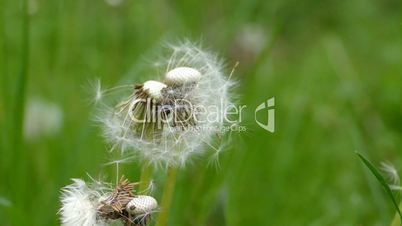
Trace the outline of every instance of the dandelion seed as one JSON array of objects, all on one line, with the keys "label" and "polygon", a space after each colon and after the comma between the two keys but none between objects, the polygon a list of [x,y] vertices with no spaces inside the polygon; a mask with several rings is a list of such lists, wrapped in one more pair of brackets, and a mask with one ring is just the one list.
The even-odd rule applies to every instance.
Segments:
[{"label": "dandelion seed", "polygon": [[266,28],[258,24],[245,24],[240,27],[233,40],[232,53],[236,59],[239,59],[243,65],[249,65],[254,62],[264,49],[265,49],[270,38],[269,32],[266,29]]},{"label": "dandelion seed", "polygon": [[391,185],[393,184],[389,185],[390,189],[394,191],[402,191],[402,187],[398,185]]},{"label": "dandelion seed", "polygon": [[380,168],[385,174],[388,181],[393,185],[399,185],[400,183],[400,178],[397,170],[391,163],[387,162],[381,162],[381,168]]},{"label": "dandelion seed", "polygon": [[115,91],[126,89],[132,89],[133,87],[133,85],[126,85],[114,87],[106,89],[105,90],[102,86],[102,84],[100,79],[96,79],[93,81],[89,81],[89,85],[91,92],[92,99],[89,101],[94,104],[98,104],[105,100],[103,99]]},{"label": "dandelion seed", "polygon": [[102,91],[101,82],[100,80],[97,80],[95,86],[95,90],[94,103],[98,103],[102,99],[103,95]]},{"label": "dandelion seed", "polygon": [[[154,180],[150,180],[147,187],[145,189],[141,190],[139,190],[139,193],[142,194],[153,194],[156,188],[156,186]],[[141,183],[143,183],[142,181]]]}]

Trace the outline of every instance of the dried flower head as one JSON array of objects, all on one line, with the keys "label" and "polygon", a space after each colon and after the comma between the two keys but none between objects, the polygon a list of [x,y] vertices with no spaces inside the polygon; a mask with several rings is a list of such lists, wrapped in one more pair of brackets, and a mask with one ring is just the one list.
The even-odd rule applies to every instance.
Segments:
[{"label": "dried flower head", "polygon": [[106,200],[102,200],[98,208],[98,212],[99,216],[105,219],[118,219],[125,215],[124,213],[126,205],[132,200],[134,196],[133,191],[135,184],[131,183],[126,179],[122,176],[119,183],[110,196]]},{"label": "dried flower head", "polygon": [[123,175],[116,187],[112,190],[109,185],[98,182],[88,186],[84,181],[77,179],[73,179],[74,183],[66,187],[62,190],[62,207],[60,210],[62,224],[67,226],[72,225],[95,226],[107,225],[113,221],[119,220],[128,226],[146,226],[150,219],[152,214],[158,207],[156,200],[152,197],[148,196],[138,196],[133,193],[136,183],[130,183]]},{"label": "dried flower head", "polygon": [[222,61],[214,54],[205,51],[190,42],[186,42],[177,46],[173,45],[169,46],[170,56],[159,64],[165,71],[165,78],[163,82],[149,81],[136,86],[132,94],[125,98],[115,107],[110,109],[106,115],[99,118],[104,126],[104,134],[106,138],[115,148],[119,148],[124,153],[130,156],[138,157],[149,164],[153,164],[157,166],[184,166],[191,155],[199,155],[205,152],[205,144],[218,152],[220,148],[212,146],[213,135],[219,134],[224,126],[227,107],[233,104],[230,92],[233,82],[224,74]]}]

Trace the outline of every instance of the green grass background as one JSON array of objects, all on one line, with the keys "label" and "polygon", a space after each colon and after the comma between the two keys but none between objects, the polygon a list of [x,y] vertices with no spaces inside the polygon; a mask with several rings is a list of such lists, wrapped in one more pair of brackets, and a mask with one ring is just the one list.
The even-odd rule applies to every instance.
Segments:
[{"label": "green grass background", "polygon": [[[240,97],[239,103],[248,105],[243,123],[247,126],[247,132],[234,135],[234,141],[220,157],[220,169],[208,164],[208,159],[197,159],[179,174],[169,225],[213,226],[326,225],[389,225],[394,213],[392,206],[381,187],[353,153],[357,150],[367,156],[376,164],[385,159],[401,167],[402,135],[402,95],[401,0],[354,0],[350,1],[284,0],[256,1],[252,0],[196,1],[124,0],[118,7],[101,0],[68,1],[64,0],[0,0],[0,128],[1,136],[0,159],[0,225],[59,225],[58,216],[60,188],[70,183],[70,178],[104,175],[110,182],[115,180],[115,167],[103,165],[112,158],[93,120],[94,107],[87,102],[90,97],[88,82],[98,76],[108,88],[120,84],[122,80],[134,83],[143,81],[144,77],[138,68],[148,67],[151,62],[147,56],[163,43],[182,39],[201,40],[204,45],[216,51],[226,60],[228,73],[236,61],[241,61],[233,77],[240,82],[236,92]],[[25,104],[31,97],[39,97],[59,105],[64,115],[62,129],[58,133],[29,142],[21,138],[22,118]],[[260,128],[254,121],[254,108],[270,97],[276,97],[276,132],[272,134]],[[259,53],[252,55],[236,41],[244,28],[251,25],[265,33]],[[134,181],[139,179],[139,164],[132,163],[121,166],[121,172]],[[160,194],[164,176],[163,170],[156,173],[156,197]],[[23,13],[25,3],[30,14]]]}]

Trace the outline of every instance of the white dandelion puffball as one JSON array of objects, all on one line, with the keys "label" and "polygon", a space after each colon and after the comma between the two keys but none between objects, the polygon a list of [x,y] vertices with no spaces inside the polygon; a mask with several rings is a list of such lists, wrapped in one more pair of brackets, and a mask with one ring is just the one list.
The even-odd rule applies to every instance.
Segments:
[{"label": "white dandelion puffball", "polygon": [[63,123],[63,113],[61,108],[55,103],[50,102],[41,98],[32,98],[28,100],[27,107],[25,112],[24,121],[25,119],[24,128],[24,135],[25,139],[32,142],[44,137],[53,136],[57,134],[61,130]]},{"label": "white dandelion puffball", "polygon": [[139,195],[135,197],[127,204],[126,209],[127,212],[134,215],[140,215],[149,214],[156,210],[158,206],[157,202],[153,197],[149,196],[141,195]]},{"label": "white dandelion puffball", "polygon": [[224,72],[223,63],[216,55],[205,51],[190,42],[186,42],[179,45],[172,45],[167,49],[171,52],[162,62],[157,64],[162,67],[164,74],[163,82],[148,81],[135,87],[134,91],[130,96],[123,98],[117,106],[111,109],[99,120],[103,125],[104,136],[109,143],[113,145],[112,149],[120,150],[126,155],[156,166],[184,166],[192,156],[203,155],[207,150],[221,151],[220,147],[213,144],[214,137],[221,132],[225,122],[227,109],[233,106],[230,91],[234,84]]},{"label": "white dandelion puffball", "polygon": [[97,208],[100,202],[104,197],[101,187],[89,187],[83,180],[77,179],[73,179],[74,183],[70,185],[63,188],[62,191],[61,200],[62,206],[60,210],[61,220],[61,224],[64,226],[105,226],[106,222],[103,220],[98,218],[97,212]]}]

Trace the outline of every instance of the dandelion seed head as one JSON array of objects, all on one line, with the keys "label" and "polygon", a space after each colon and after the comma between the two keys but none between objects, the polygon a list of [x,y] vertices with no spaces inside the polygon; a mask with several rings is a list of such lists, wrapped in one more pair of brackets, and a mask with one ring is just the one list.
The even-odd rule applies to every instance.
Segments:
[{"label": "dandelion seed head", "polygon": [[62,193],[61,198],[62,206],[59,212],[61,216],[61,224],[67,226],[99,226],[114,225],[115,222],[120,221],[126,225],[131,225],[130,222],[136,225],[147,225],[145,224],[136,224],[138,220],[146,222],[151,218],[152,213],[156,212],[158,205],[156,200],[152,196],[138,195],[134,194],[134,188],[139,183],[130,183],[123,175],[114,188],[109,184],[91,179],[95,182],[89,184],[79,179],[73,179],[73,184],[69,185],[62,189]]},{"label": "dandelion seed head", "polygon": [[[215,135],[220,133],[222,127],[227,123],[225,119],[227,112],[228,106],[233,105],[231,90],[235,83],[224,72],[223,62],[214,54],[203,50],[199,47],[189,42],[185,42],[178,45],[168,45],[170,52],[166,60],[160,62],[165,71],[165,82],[149,81],[137,86],[135,91],[129,96],[125,98],[114,108],[108,109],[99,119],[103,124],[104,135],[107,141],[112,144],[112,149],[119,149],[125,155],[133,156],[141,161],[161,167],[172,166],[185,166],[189,161],[191,157],[203,155],[208,149],[219,150],[219,147],[215,147],[214,140]],[[138,99],[150,98],[154,100],[148,104]]]}]

